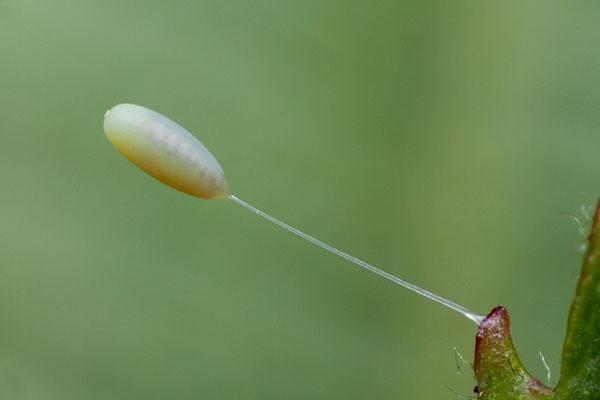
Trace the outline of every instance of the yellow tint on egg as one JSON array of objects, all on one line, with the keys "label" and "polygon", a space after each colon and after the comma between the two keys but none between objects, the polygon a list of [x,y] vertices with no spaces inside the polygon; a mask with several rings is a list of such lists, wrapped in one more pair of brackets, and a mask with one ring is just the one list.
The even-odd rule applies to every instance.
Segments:
[{"label": "yellow tint on egg", "polygon": [[223,170],[217,160],[201,142],[184,128],[161,114],[141,106],[130,104],[121,104],[114,107],[104,115],[104,131],[108,139],[118,151],[143,171],[160,181],[182,192],[204,199],[219,199],[228,197],[230,194]]}]

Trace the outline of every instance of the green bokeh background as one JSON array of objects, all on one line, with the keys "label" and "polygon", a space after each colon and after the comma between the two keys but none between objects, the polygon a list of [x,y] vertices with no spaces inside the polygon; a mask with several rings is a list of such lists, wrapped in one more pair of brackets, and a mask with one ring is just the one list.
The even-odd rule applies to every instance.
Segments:
[{"label": "green bokeh background", "polygon": [[203,202],[153,182],[116,153],[102,134],[102,114],[120,101],[138,103],[164,113],[196,133],[221,161],[234,192],[249,202],[357,256],[482,313],[501,303],[511,312],[515,342],[532,373],[546,376],[537,352],[543,351],[556,377],[566,317],[578,271],[582,237],[566,212],[577,213],[600,193],[600,47],[600,2],[354,1],[284,1],[0,0],[0,399],[450,399],[473,390],[469,371],[457,375],[453,346],[471,359],[476,327],[463,318],[290,236],[226,201]]}]

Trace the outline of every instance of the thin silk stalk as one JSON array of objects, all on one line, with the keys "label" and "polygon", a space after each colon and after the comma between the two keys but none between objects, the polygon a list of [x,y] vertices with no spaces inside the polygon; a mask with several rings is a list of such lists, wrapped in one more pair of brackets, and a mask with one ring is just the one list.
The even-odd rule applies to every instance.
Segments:
[{"label": "thin silk stalk", "polygon": [[233,195],[229,195],[228,199],[257,215],[298,236],[316,245],[321,248],[345,259],[394,283],[457,312],[478,325],[479,325],[485,317],[471,311],[463,306],[404,280],[372,265],[348,254],[316,238],[297,229],[266,213]]}]

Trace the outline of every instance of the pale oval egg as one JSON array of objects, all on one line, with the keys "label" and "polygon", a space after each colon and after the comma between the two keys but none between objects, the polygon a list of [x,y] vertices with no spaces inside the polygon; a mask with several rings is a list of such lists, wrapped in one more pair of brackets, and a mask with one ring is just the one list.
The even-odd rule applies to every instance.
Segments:
[{"label": "pale oval egg", "polygon": [[182,192],[204,199],[217,199],[226,198],[230,194],[223,170],[217,160],[201,142],[184,128],[161,114],[141,106],[130,104],[121,104],[114,107],[105,114],[104,121],[104,131],[109,141],[128,159],[145,172],[160,181]]}]

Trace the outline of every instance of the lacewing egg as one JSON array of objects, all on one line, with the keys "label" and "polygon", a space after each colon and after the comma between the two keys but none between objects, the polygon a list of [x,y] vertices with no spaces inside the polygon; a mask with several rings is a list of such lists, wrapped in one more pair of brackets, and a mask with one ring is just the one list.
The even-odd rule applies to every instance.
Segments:
[{"label": "lacewing egg", "polygon": [[121,104],[114,107],[104,115],[104,133],[115,148],[143,171],[160,181],[182,192],[204,199],[219,199],[228,197],[230,194],[223,170],[217,160],[201,142],[184,128],[161,114],[141,106],[130,104]]},{"label": "lacewing egg", "polygon": [[255,214],[321,248],[412,291],[459,313],[480,326],[485,317],[477,314],[460,305],[401,279],[313,237],[260,210],[230,193],[220,164],[202,143],[181,126],[160,114],[141,106],[130,104],[121,104],[114,107],[104,115],[104,131],[109,141],[128,159],[145,172],[162,182],[182,192],[204,199],[219,199],[226,198]]}]

